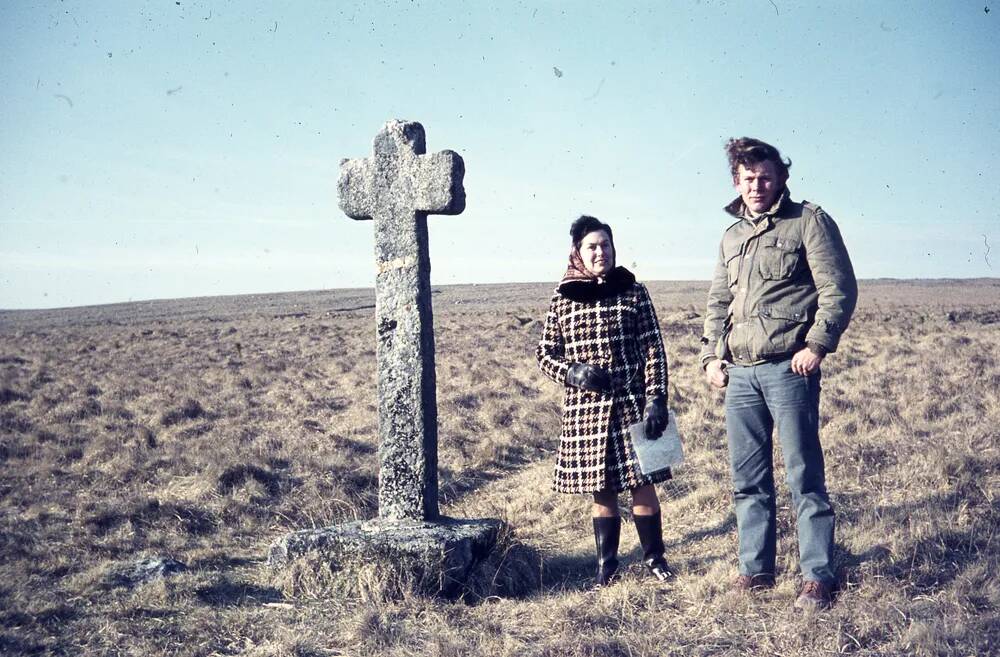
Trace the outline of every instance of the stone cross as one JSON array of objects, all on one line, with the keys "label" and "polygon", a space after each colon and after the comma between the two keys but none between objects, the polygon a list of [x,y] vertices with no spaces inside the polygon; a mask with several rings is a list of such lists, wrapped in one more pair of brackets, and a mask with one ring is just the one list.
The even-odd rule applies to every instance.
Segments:
[{"label": "stone cross", "polygon": [[390,120],[375,137],[371,159],[342,159],[338,187],[341,209],[352,219],[373,219],[375,232],[379,439],[379,518],[394,520],[432,520],[438,517],[436,384],[427,222],[427,214],[459,214],[465,209],[464,162],[457,153],[447,150],[425,156],[425,134],[421,123]]},{"label": "stone cross", "polygon": [[271,543],[268,564],[279,567],[312,553],[327,563],[346,591],[370,591],[371,578],[365,575],[374,563],[387,576],[383,583],[389,592],[403,582],[409,590],[453,596],[472,590],[488,590],[506,579],[493,567],[481,567],[495,548],[505,524],[496,518],[460,519],[441,517],[438,509],[436,384],[426,215],[431,214],[460,214],[465,207],[464,163],[457,154],[448,150],[426,156],[424,132],[420,124],[395,121],[387,123],[375,138],[372,158],[342,161],[338,187],[341,209],[353,219],[374,219],[376,256],[376,316],[379,416],[379,517],[292,532]]}]

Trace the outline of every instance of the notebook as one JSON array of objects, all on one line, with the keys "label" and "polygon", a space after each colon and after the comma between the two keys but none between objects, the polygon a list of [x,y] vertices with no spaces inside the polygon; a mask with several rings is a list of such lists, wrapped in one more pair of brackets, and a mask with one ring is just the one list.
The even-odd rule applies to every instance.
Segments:
[{"label": "notebook", "polygon": [[629,431],[642,473],[648,476],[678,465],[682,463],[684,459],[681,439],[673,410],[669,410],[669,422],[663,433],[658,439],[652,440],[648,439],[645,434],[645,422],[639,422],[630,426]]}]

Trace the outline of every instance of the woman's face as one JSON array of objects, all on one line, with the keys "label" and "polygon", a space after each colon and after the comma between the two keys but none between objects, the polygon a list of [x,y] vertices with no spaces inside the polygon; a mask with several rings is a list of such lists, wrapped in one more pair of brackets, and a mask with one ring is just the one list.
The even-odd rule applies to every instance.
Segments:
[{"label": "woman's face", "polygon": [[609,236],[605,230],[598,230],[586,234],[581,241],[579,248],[579,252],[584,265],[589,272],[596,276],[604,276],[614,267],[614,250]]}]

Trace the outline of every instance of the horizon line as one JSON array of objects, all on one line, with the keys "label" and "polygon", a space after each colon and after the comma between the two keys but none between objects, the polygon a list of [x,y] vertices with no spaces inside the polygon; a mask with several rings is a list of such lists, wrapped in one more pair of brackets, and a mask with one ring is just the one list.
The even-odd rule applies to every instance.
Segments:
[{"label": "horizon line", "polygon": [[[201,295],[186,297],[158,297],[66,306],[9,308],[0,306],[0,313],[45,312],[143,304],[219,299],[250,298],[254,297],[336,292],[374,293],[375,286],[360,287],[322,288],[210,295]],[[888,277],[858,278],[859,285],[889,283],[895,282],[936,284],[949,283],[984,283],[993,282],[1000,285],[1000,277],[979,277]],[[558,281],[542,281],[479,282],[431,284],[431,290],[445,288],[470,287],[556,285]],[[645,279],[642,283],[669,283],[710,285],[711,279]]]}]

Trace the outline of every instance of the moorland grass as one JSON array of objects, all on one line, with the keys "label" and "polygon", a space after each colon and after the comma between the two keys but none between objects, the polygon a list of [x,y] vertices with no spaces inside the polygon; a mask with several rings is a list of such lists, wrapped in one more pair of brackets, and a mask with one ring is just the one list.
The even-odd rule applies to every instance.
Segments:
[{"label": "moorland grass", "polygon": [[[824,362],[823,433],[829,486],[838,512],[837,563],[843,589],[831,611],[804,615],[791,609],[798,585],[794,526],[785,489],[779,499],[779,584],[774,590],[750,598],[732,591],[736,545],[720,395],[706,389],[696,362],[704,284],[651,284],[670,358],[670,399],[686,440],[687,464],[661,490],[667,557],[678,574],[664,586],[642,576],[637,538],[627,515],[621,544],[626,574],[616,586],[592,591],[593,545],[586,498],[554,494],[548,487],[559,428],[560,389],[539,374],[533,359],[549,285],[450,287],[435,294],[442,511],[453,516],[504,518],[510,529],[488,585],[452,603],[384,588],[378,573],[357,573],[359,586],[345,588],[320,564],[294,572],[271,572],[263,562],[270,542],[285,532],[376,515],[377,496],[375,363],[371,305],[360,291],[195,300],[33,313],[0,311],[0,654],[33,655],[656,655],[986,655],[1000,643],[998,560],[1000,431],[1000,285],[995,281],[864,284],[857,317],[838,352]],[[113,574],[143,556],[170,556],[188,565],[183,573],[130,589],[117,584]]]}]

